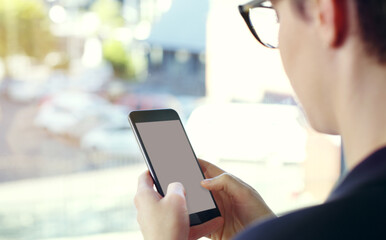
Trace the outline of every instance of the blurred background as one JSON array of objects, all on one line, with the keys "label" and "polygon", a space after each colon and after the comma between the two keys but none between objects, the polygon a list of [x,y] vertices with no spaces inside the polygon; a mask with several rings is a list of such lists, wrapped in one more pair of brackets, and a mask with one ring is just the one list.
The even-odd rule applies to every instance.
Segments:
[{"label": "blurred background", "polygon": [[127,120],[128,113],[133,110],[157,108],[173,108],[179,112],[197,155],[236,175],[257,189],[277,214],[283,214],[294,209],[323,202],[340,175],[340,138],[316,133],[310,129],[300,107],[297,103],[282,67],[278,51],[264,48],[253,38],[238,12],[237,5],[244,2],[231,0],[0,0],[0,239],[48,239],[52,240],[107,239],[142,239],[136,220],[136,214],[133,202],[138,176],[146,167]]}]

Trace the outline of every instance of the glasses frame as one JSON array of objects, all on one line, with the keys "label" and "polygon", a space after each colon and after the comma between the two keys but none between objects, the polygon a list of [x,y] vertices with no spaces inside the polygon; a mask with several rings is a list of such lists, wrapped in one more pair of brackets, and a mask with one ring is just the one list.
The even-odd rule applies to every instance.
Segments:
[{"label": "glasses frame", "polygon": [[240,13],[247,25],[250,31],[253,35],[258,41],[260,43],[264,46],[271,49],[277,49],[278,47],[273,46],[268,43],[263,42],[258,35],[252,24],[249,16],[250,14],[250,9],[255,8],[264,8],[273,9],[272,6],[267,6],[263,5],[263,3],[269,1],[267,0],[254,0],[238,6]]}]

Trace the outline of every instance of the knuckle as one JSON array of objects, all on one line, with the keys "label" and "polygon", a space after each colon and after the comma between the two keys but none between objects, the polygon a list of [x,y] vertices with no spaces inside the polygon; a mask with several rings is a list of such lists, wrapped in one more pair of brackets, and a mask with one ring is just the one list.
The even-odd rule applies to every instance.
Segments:
[{"label": "knuckle", "polygon": [[227,182],[233,180],[233,176],[229,173],[223,173],[220,177],[221,180]]},{"label": "knuckle", "polygon": [[186,200],[183,196],[175,194],[171,194],[173,195],[169,195],[167,199],[165,199],[164,205],[165,209],[168,209],[168,212],[171,214],[176,214],[182,210],[186,210],[187,208]]},{"label": "knuckle", "polygon": [[169,201],[175,204],[182,205],[180,204],[185,204],[186,200],[184,197],[178,194],[172,194],[169,198],[168,197]]}]

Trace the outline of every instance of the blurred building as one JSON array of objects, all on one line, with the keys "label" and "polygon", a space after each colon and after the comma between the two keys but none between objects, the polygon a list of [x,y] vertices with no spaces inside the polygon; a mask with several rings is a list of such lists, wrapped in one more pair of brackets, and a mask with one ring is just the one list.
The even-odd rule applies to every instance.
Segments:
[{"label": "blurred building", "polygon": [[206,40],[206,24],[209,7],[209,1],[205,0],[174,0],[171,4],[170,9],[161,16],[159,20],[154,23],[149,38],[145,41],[150,45],[149,60],[149,70],[150,76],[149,81],[157,82],[162,85],[168,82],[172,88],[171,92],[177,94],[194,95],[203,96],[206,94],[205,85],[205,62]]}]

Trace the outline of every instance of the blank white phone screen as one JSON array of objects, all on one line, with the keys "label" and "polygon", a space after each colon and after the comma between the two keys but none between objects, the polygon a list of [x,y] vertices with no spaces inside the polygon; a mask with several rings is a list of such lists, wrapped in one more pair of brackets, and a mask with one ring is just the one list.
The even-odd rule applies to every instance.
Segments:
[{"label": "blank white phone screen", "polygon": [[203,177],[180,121],[176,120],[164,121],[136,123],[138,131],[149,157],[154,170],[162,189],[165,195],[169,184],[173,182],[181,182],[185,188],[187,200],[187,206],[189,214],[203,211],[215,208],[215,205],[208,190],[205,189],[199,184]]}]

